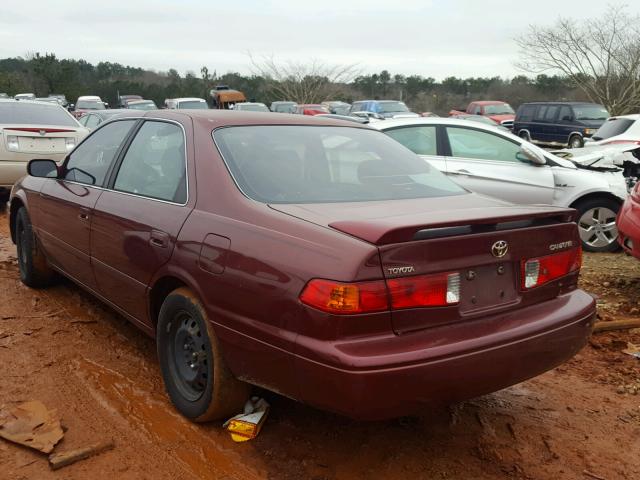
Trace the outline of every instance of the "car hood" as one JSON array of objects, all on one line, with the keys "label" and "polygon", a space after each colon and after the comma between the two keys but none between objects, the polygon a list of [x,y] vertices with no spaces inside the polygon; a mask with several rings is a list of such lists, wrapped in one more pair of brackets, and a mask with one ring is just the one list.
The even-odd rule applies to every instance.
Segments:
[{"label": "car hood", "polygon": [[551,152],[555,155],[565,159],[568,159],[581,166],[602,168],[621,167],[625,161],[629,161],[633,163],[640,163],[636,156],[640,156],[640,146],[631,142],[626,144],[600,145],[585,145],[585,147],[577,149],[563,149]]},{"label": "car hood", "polygon": [[501,114],[499,115],[487,115],[487,117],[499,123],[503,122],[501,121],[507,121],[516,119],[514,114]]},{"label": "car hood", "polygon": [[574,215],[572,210],[549,206],[527,205],[516,205],[489,197],[473,193],[444,197],[363,202],[308,204],[270,204],[272,209],[321,226],[331,228],[368,242],[379,245],[407,241],[411,240],[417,232],[426,228],[433,228],[515,221],[540,217],[548,217],[560,215]]}]

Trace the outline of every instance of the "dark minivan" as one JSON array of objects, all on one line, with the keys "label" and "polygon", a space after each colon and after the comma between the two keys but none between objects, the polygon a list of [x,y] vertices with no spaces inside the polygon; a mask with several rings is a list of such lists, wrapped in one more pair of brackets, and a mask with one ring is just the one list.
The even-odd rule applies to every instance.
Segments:
[{"label": "dark minivan", "polygon": [[591,137],[610,115],[603,105],[583,102],[534,102],[523,104],[518,108],[514,122],[513,133],[524,139],[536,143],[559,145],[567,145],[571,148],[581,148],[584,144],[584,139]]}]

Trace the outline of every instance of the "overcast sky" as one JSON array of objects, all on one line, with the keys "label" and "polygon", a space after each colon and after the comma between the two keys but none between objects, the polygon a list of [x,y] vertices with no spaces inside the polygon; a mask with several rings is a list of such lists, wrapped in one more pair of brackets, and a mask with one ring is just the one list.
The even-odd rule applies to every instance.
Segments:
[{"label": "overcast sky", "polygon": [[[363,73],[373,73],[387,68],[391,73],[418,74],[439,79],[448,76],[511,76],[520,73],[514,66],[518,51],[513,39],[525,30],[529,24],[551,24],[559,16],[579,18],[595,16],[602,12],[608,2],[597,0],[532,0],[524,3],[511,0],[216,0],[167,1],[155,0],[110,0],[104,1],[32,0],[25,4],[18,2],[3,2],[0,17],[0,58],[25,55],[29,52],[51,52],[62,58],[82,58],[92,63],[108,61],[162,71],[175,68],[182,73],[189,71],[199,72],[203,65],[220,73],[231,71],[250,73],[248,51],[255,56],[272,55],[281,60],[302,60],[313,58],[332,64],[356,64]],[[634,1],[628,10],[640,14],[640,2]]]}]

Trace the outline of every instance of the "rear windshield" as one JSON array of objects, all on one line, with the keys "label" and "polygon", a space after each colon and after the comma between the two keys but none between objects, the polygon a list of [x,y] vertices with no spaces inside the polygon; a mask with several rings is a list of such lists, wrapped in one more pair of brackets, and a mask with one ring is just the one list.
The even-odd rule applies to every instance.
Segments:
[{"label": "rear windshield", "polygon": [[236,106],[238,110],[246,111],[265,112],[269,112],[269,109],[264,105],[248,105],[244,104],[246,105],[238,105]]},{"label": "rear windshield", "polygon": [[635,120],[627,118],[611,118],[602,125],[595,133],[592,138],[595,140],[601,140],[605,139],[622,134],[628,130]]},{"label": "rear windshield", "polygon": [[130,109],[139,110],[155,110],[158,108],[157,107],[153,101],[148,101],[150,102],[131,103],[127,104]]},{"label": "rear windshield", "polygon": [[397,102],[383,102],[379,103],[378,112],[381,113],[409,112],[409,108],[402,102]]},{"label": "rear windshield", "polygon": [[75,109],[96,110],[104,110],[105,106],[103,102],[95,100],[81,100],[77,102]]},{"label": "rear windshield", "polygon": [[182,101],[178,103],[178,109],[207,109],[208,107],[205,101]]},{"label": "rear windshield", "polygon": [[17,124],[40,125],[52,125],[72,127],[77,128],[79,125],[76,120],[61,107],[57,105],[35,104],[20,102],[2,102],[0,105],[0,124]]},{"label": "rear windshield", "polygon": [[230,171],[241,190],[252,199],[266,203],[316,203],[368,201],[449,196],[467,192],[425,161],[383,133],[361,128],[289,125],[285,126],[246,126],[228,127],[216,130],[213,136]]},{"label": "rear windshield", "polygon": [[510,105],[506,103],[502,104],[493,104],[484,106],[484,113],[489,115],[512,114],[515,112]]}]

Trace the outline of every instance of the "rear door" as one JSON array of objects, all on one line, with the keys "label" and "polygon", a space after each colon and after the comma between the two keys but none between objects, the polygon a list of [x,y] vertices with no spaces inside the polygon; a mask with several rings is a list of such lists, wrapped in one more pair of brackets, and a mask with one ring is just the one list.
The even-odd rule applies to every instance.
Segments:
[{"label": "rear door", "polygon": [[558,122],[558,114],[560,109],[560,105],[549,105],[546,110],[544,119],[546,131],[544,137],[545,142],[555,142],[566,143],[566,137],[563,133],[563,129]]},{"label": "rear door", "polygon": [[444,156],[438,154],[438,137],[437,132],[439,127],[436,125],[415,125],[411,126],[401,127],[385,130],[385,133],[415,153],[419,155],[440,171],[447,172],[446,160]]},{"label": "rear door", "polygon": [[39,206],[33,223],[38,226],[38,233],[50,260],[60,268],[79,282],[91,288],[96,287],[90,264],[90,230],[94,206],[101,193],[114,160],[136,120],[127,120],[114,122],[98,130],[89,137],[70,154],[64,166],[63,178],[57,179],[48,179],[41,189]]},{"label": "rear door", "polygon": [[512,202],[523,204],[552,204],[555,185],[553,174],[549,166],[534,165],[520,153],[520,144],[515,141],[498,134],[470,127],[452,126],[446,125],[445,130],[446,173],[456,182],[469,190]]},{"label": "rear door", "polygon": [[154,272],[170,259],[179,232],[195,203],[195,198],[189,199],[187,172],[187,141],[183,125],[174,121],[146,120],[138,129],[114,169],[108,187],[97,201],[92,227],[91,243],[92,261],[99,293],[142,322],[146,317],[146,289]]}]

